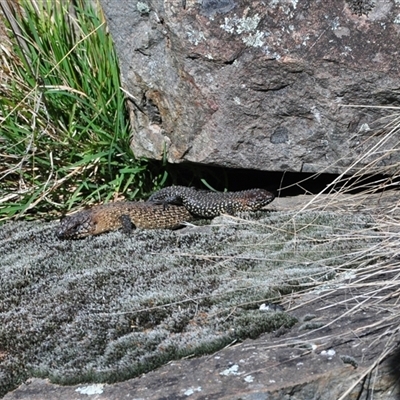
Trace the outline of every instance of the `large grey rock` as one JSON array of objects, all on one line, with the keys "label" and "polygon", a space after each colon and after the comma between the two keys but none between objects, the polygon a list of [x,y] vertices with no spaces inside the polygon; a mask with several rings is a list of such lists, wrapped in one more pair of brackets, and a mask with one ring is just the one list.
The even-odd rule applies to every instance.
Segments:
[{"label": "large grey rock", "polygon": [[[376,119],[389,112],[370,108],[349,108],[342,105],[398,105],[400,80],[397,62],[400,3],[392,0],[362,1],[261,0],[249,1],[227,0],[177,0],[173,1],[101,0],[120,60],[124,86],[130,94],[130,113],[132,125],[132,148],[137,156],[161,159],[165,151],[170,162],[190,161],[230,167],[253,168],[262,170],[310,172],[314,171],[341,172],[380,138],[370,140]],[[398,161],[392,154],[380,159],[380,165]],[[382,149],[389,148],[393,143],[389,140]],[[372,161],[370,156],[359,165]]]}]

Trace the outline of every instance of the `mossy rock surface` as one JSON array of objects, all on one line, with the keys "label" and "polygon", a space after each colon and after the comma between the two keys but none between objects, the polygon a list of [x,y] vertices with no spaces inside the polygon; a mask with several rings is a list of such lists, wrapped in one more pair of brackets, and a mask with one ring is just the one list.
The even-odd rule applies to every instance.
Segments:
[{"label": "mossy rock surface", "polygon": [[297,321],[285,312],[270,313],[260,309],[259,304],[278,301],[281,295],[311,287],[317,282],[334,279],[341,270],[358,267],[355,255],[378,242],[372,218],[367,215],[345,215],[331,212],[273,213],[260,212],[236,217],[217,217],[210,225],[190,226],[177,231],[159,230],[138,230],[129,236],[116,232],[74,241],[59,241],[54,234],[57,223],[21,222],[8,223],[0,227],[0,387],[4,388],[2,394],[30,376],[47,377],[58,383],[116,381],[130,378],[176,358],[213,352],[236,340],[256,337],[261,333],[291,326]]}]

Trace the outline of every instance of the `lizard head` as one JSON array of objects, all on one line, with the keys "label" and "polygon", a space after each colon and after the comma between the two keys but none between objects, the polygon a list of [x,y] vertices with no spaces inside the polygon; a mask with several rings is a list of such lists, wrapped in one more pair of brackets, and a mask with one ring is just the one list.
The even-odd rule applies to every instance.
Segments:
[{"label": "lizard head", "polygon": [[82,211],[65,217],[61,219],[59,227],[56,234],[59,239],[72,239],[81,238],[86,236],[90,234],[93,229],[93,219],[88,211]]},{"label": "lizard head", "polygon": [[260,209],[274,200],[275,196],[274,194],[266,190],[262,189],[252,189],[244,192],[243,201],[244,209],[251,211],[255,211]]}]

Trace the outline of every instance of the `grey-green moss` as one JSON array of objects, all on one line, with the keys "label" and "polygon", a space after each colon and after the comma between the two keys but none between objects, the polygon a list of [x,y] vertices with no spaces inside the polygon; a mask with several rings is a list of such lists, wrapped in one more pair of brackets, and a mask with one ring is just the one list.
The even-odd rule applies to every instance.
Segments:
[{"label": "grey-green moss", "polygon": [[[59,383],[112,381],[129,378],[156,367],[174,358],[213,352],[237,339],[253,338],[260,334],[284,326],[289,327],[296,321],[286,313],[269,314],[258,309],[261,303],[277,299],[282,294],[312,286],[316,282],[335,278],[338,265],[347,268],[358,266],[353,253],[375,244],[379,239],[371,227],[372,221],[368,216],[353,216],[330,213],[258,213],[242,215],[243,220],[222,216],[214,219],[211,226],[188,227],[178,231],[136,231],[130,237],[118,232],[76,241],[60,241],[54,237],[55,223],[11,223],[0,227],[0,350],[7,355],[0,362],[0,386],[4,392],[29,376],[48,377]],[[357,233],[357,240],[348,240],[343,234]]]}]

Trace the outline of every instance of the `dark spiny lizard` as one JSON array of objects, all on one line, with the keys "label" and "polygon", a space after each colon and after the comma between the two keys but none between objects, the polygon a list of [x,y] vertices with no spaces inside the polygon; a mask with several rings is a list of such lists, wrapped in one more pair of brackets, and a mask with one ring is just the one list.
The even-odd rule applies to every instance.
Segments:
[{"label": "dark spiny lizard", "polygon": [[192,214],[201,217],[209,218],[217,216],[222,213],[233,214],[243,211],[256,211],[273,201],[275,195],[263,189],[253,189],[235,192],[217,192],[198,190],[194,188],[179,186],[170,186],[155,192],[149,199],[149,201],[164,205],[165,209],[168,209],[169,204],[182,205]]}]

